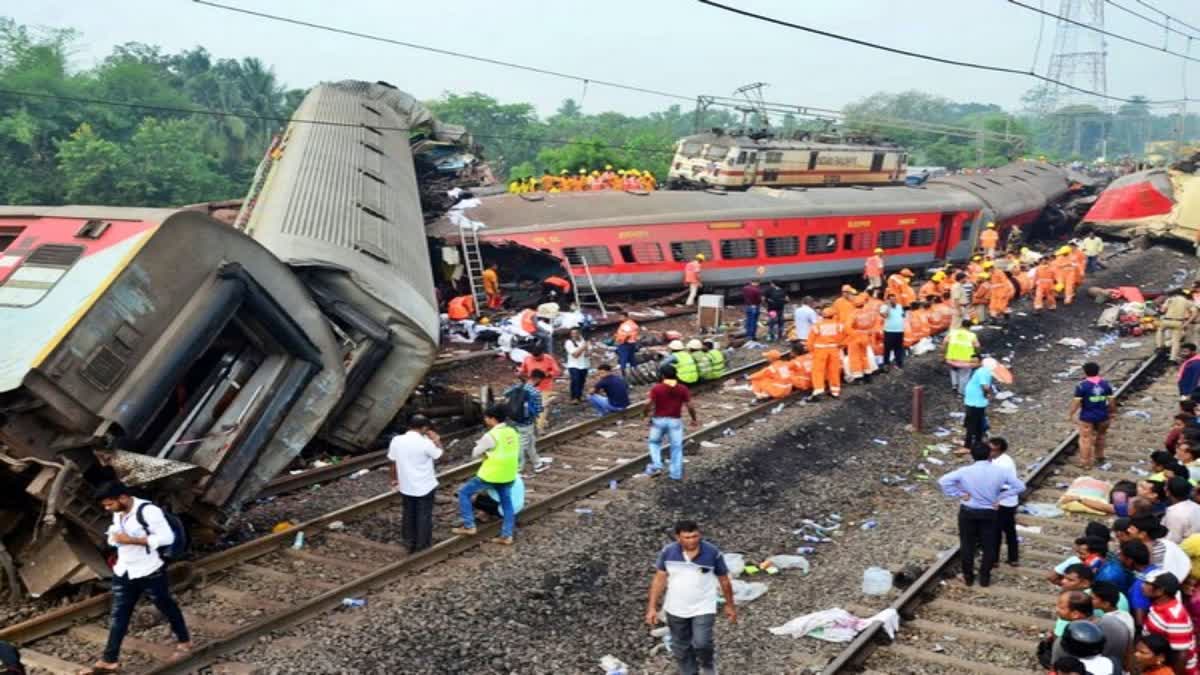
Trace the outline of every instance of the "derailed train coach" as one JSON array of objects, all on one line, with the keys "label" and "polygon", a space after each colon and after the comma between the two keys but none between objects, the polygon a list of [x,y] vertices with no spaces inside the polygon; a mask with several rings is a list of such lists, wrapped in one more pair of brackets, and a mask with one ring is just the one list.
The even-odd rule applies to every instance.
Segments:
[{"label": "derailed train coach", "polygon": [[87,581],[110,573],[101,553],[108,518],[91,496],[98,483],[116,476],[198,525],[218,529],[316,438],[353,450],[372,446],[435,358],[438,322],[407,130],[430,120],[427,110],[389,85],[348,82],[320,85],[306,96],[294,118],[333,124],[292,123],[268,153],[234,227],[196,211],[97,207],[0,207],[0,327],[6,337],[0,365],[0,558],[8,582],[37,595],[59,584]]}]

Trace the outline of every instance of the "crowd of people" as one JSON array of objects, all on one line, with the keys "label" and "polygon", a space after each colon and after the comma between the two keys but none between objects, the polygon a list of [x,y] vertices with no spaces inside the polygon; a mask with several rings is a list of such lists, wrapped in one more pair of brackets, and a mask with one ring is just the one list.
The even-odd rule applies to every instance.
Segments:
[{"label": "crowd of people", "polygon": [[556,175],[547,170],[539,177],[530,176],[511,180],[508,185],[508,192],[514,194],[537,193],[549,193],[610,190],[617,191],[654,191],[657,187],[657,181],[650,171],[633,168],[616,170],[610,165],[606,165],[603,170],[580,168],[574,173],[564,169]]}]

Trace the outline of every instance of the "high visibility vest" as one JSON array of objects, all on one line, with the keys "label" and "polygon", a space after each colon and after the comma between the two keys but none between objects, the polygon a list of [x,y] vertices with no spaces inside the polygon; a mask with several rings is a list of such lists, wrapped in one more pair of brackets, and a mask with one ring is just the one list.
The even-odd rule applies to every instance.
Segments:
[{"label": "high visibility vest", "polygon": [[690,353],[685,351],[674,352],[676,373],[679,380],[686,384],[693,384],[697,382],[699,378],[699,370],[696,362]]},{"label": "high visibility vest", "polygon": [[967,362],[971,360],[974,355],[974,338],[973,334],[970,330],[961,328],[954,328],[948,335],[947,340],[946,361],[952,361]]},{"label": "high visibility vest", "polygon": [[700,380],[708,380],[712,379],[711,370],[713,365],[704,352],[688,352],[696,364]]},{"label": "high visibility vest", "polygon": [[813,345],[813,349],[823,349],[840,348],[842,343],[844,332],[842,324],[832,319],[826,319],[819,322],[814,326],[810,335],[810,339]]},{"label": "high visibility vest", "polygon": [[518,473],[519,467],[520,443],[518,432],[509,426],[501,424],[492,428],[487,433],[495,442],[495,447],[487,452],[477,475],[484,482],[502,484],[514,481]]},{"label": "high visibility vest", "polygon": [[621,323],[618,328],[615,339],[617,344],[632,343],[637,342],[639,335],[639,326],[631,319]]},{"label": "high visibility vest", "polygon": [[468,318],[474,311],[474,307],[473,298],[468,295],[454,297],[448,304],[447,311],[448,317],[453,320],[463,320]]},{"label": "high visibility vest", "polygon": [[725,374],[726,366],[726,360],[722,350],[714,348],[705,353],[710,363],[709,378],[714,379],[720,378]]},{"label": "high visibility vest", "polygon": [[531,335],[535,334],[537,331],[537,327],[534,319],[535,313],[533,310],[527,309],[521,312],[519,316],[520,324],[522,330]]}]

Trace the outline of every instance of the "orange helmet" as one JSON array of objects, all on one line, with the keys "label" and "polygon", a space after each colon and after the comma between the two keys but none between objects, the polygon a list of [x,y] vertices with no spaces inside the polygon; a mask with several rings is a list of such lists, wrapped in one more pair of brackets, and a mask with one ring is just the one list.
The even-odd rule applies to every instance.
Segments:
[{"label": "orange helmet", "polygon": [[900,273],[901,275],[906,277],[910,277],[910,278],[914,276],[914,274],[910,269],[906,268],[903,268]]}]

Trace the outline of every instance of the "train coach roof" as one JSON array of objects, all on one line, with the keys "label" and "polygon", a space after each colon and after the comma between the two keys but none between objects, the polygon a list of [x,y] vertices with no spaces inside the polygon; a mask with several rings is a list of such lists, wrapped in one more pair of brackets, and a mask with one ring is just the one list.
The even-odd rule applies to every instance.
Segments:
[{"label": "train coach roof", "polygon": [[[660,191],[642,195],[614,191],[556,193],[543,195],[541,200],[526,199],[523,195],[508,194],[482,198],[478,206],[464,210],[466,217],[485,224],[484,234],[520,233],[550,230],[730,219],[782,218],[978,210],[981,204],[971,196],[958,190],[941,187],[922,188],[896,187],[865,189],[844,187],[801,190],[756,188],[749,191],[720,194],[698,191]],[[429,234],[444,237],[457,235],[458,227],[447,216],[430,225]]]},{"label": "train coach roof", "polygon": [[53,206],[43,206],[21,205],[17,206],[3,205],[0,209],[0,218],[60,218],[137,221],[151,222],[160,224],[173,214],[180,209],[160,208],[125,207],[77,205]]}]

